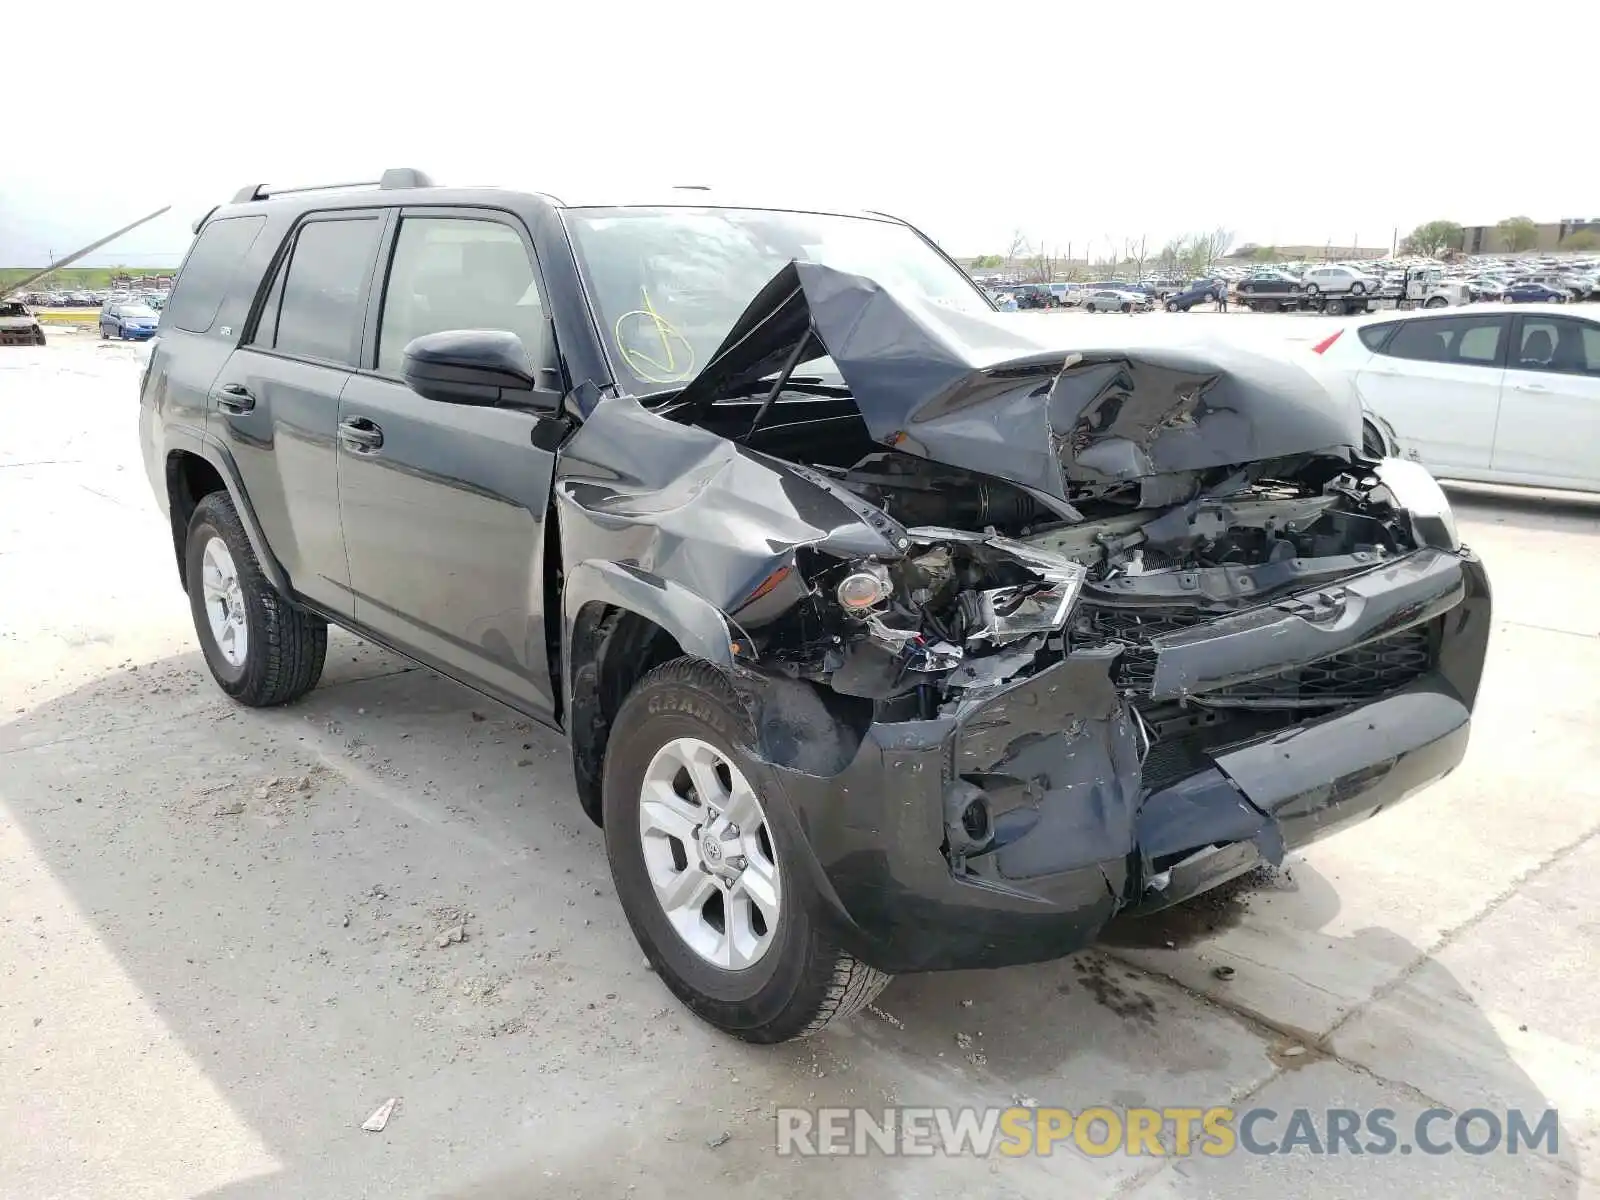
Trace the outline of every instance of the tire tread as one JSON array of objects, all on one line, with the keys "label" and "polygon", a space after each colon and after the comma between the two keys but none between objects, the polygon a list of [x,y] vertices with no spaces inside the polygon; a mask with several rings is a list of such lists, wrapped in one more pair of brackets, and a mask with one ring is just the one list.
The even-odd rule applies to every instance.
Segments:
[{"label": "tire tread", "polygon": [[[739,1038],[764,1045],[816,1034],[835,1021],[855,1015],[872,1002],[893,978],[843,950],[826,930],[813,924],[804,949],[803,980],[788,1008],[762,1025],[733,1027],[718,1020],[719,1003],[705,1001],[666,972],[662,979],[693,1012]],[[747,745],[754,743],[754,724],[731,679],[722,669],[704,660],[687,655],[656,666],[636,683],[632,695],[654,685],[666,684],[695,687],[717,698],[741,723],[740,732]],[[645,952],[661,972],[659,955],[646,945]]]},{"label": "tire tread", "polygon": [[[262,617],[258,640],[263,649],[260,663],[247,663],[245,675],[236,686],[222,685],[232,698],[250,707],[274,707],[297,700],[316,685],[324,668],[327,648],[327,622],[290,604],[272,585],[261,569],[232,499],[226,492],[212,492],[199,502],[190,523],[190,539],[199,524],[208,522],[224,536],[246,595],[259,601]],[[253,643],[249,654],[257,653]]]}]

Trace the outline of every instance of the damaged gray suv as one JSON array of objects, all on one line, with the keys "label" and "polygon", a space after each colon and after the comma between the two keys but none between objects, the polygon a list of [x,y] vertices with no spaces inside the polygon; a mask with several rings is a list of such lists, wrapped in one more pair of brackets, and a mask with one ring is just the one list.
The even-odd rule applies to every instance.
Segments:
[{"label": "damaged gray suv", "polygon": [[1392,805],[1453,769],[1464,754],[1490,626],[1490,588],[1434,480],[1414,464],[1365,455],[1358,397],[1304,365],[1173,332],[999,314],[959,268],[911,226],[884,216],[736,206],[698,189],[627,201],[444,187],[400,169],[371,186],[278,193],[252,185],[199,223],[141,386],[141,442],[207,663],[221,689],[246,706],[290,703],[318,682],[330,621],[400,652],[562,733],[570,742],[578,799],[603,832],[622,910],[659,976],[700,1016],[733,1035],[768,1043],[807,1033],[866,1004],[893,973],[1038,962],[1083,948],[1115,914],[1159,910]]}]

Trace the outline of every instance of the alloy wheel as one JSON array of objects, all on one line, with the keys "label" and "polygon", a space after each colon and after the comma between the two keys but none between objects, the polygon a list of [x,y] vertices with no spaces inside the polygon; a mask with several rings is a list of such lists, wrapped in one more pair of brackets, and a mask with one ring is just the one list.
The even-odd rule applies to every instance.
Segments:
[{"label": "alloy wheel", "polygon": [[699,739],[684,737],[667,742],[654,756],[644,774],[639,802],[639,828],[645,867],[659,904],[679,938],[703,960],[725,970],[739,971],[753,966],[771,949],[781,914],[782,881],[770,830],[760,800],[736,764],[719,749]]},{"label": "alloy wheel", "polygon": [[237,668],[244,666],[249,650],[249,634],[242,586],[231,553],[221,537],[212,537],[205,546],[202,558],[202,588],[205,608],[211,632],[219,651],[230,666]]}]

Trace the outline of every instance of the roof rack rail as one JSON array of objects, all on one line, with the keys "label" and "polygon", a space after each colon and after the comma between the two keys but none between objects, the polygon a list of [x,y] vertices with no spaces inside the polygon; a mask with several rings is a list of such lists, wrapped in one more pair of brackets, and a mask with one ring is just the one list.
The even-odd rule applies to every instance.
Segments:
[{"label": "roof rack rail", "polygon": [[244,203],[262,200],[275,196],[319,191],[340,190],[364,187],[376,187],[381,190],[396,190],[437,186],[428,175],[416,168],[393,168],[385,170],[377,180],[365,180],[270,189],[266,184],[247,184],[234,195],[232,203]]}]

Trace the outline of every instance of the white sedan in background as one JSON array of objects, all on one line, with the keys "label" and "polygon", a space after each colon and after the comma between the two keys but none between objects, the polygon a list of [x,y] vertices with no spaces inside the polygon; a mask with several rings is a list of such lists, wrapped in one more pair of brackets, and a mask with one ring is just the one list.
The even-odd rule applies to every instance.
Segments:
[{"label": "white sedan in background", "polygon": [[1149,311],[1152,306],[1151,298],[1142,293],[1103,289],[1088,292],[1080,303],[1086,312],[1115,312],[1130,313],[1138,311]]},{"label": "white sedan in background", "polygon": [[1395,445],[1385,448],[1424,465],[1436,476],[1447,479],[1600,492],[1600,322],[1555,305],[1494,303],[1447,315],[1428,313],[1390,314],[1353,323],[1313,347],[1327,367],[1351,379],[1367,408],[1389,425]]}]

